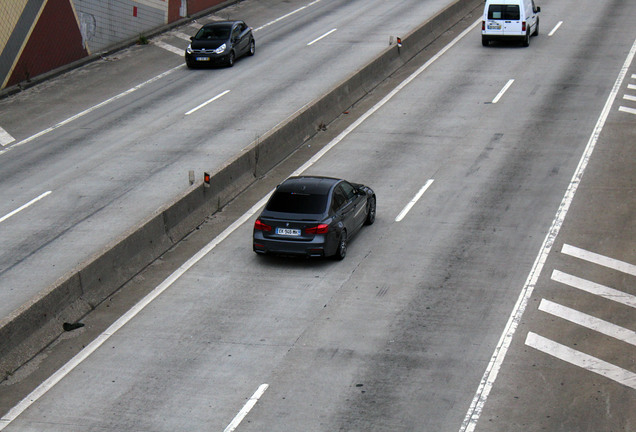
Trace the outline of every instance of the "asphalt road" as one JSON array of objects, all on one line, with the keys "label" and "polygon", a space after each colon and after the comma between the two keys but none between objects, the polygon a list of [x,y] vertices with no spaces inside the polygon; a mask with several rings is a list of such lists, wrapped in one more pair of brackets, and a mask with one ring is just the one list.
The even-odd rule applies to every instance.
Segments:
[{"label": "asphalt road", "polygon": [[[62,372],[56,385],[43,384],[44,395],[27,399],[22,413],[4,427],[8,431],[162,430],[317,431],[390,431],[633,430],[636,424],[635,305],[634,184],[635,103],[628,97],[636,93],[635,36],[630,18],[636,14],[636,6],[619,1],[624,13],[609,15],[593,1],[542,2],[541,34],[526,48],[511,45],[481,46],[478,27],[473,28],[437,59],[433,48],[353,109],[320,137],[235,201],[86,320],[86,327],[73,332],[2,386],[6,406],[9,391],[24,394],[99,333],[100,346],[88,346],[80,363]],[[282,178],[299,168],[311,155],[321,155],[302,172],[343,177],[372,186],[378,196],[378,220],[351,241],[346,259],[341,262],[261,257],[250,251],[254,206]],[[101,331],[148,290],[153,298],[105,333]],[[398,216],[426,185],[426,189],[402,219]],[[389,101],[380,98],[394,88],[400,89]],[[197,257],[164,279],[189,256]],[[207,244],[207,254],[194,255]],[[436,60],[418,70],[429,57]]]},{"label": "asphalt road", "polygon": [[[0,126],[4,131],[0,153],[0,289],[3,299],[0,316],[6,317],[45,288],[104,249],[189,188],[189,170],[193,170],[199,182],[205,171],[214,171],[253,142],[370,61],[389,45],[390,35],[405,34],[449,4],[452,0],[383,2],[379,1],[319,1],[296,3],[275,0],[266,2],[243,2],[151,40],[149,45],[136,46],[0,101]],[[254,30],[257,46],[257,56],[241,59],[232,69],[187,70],[182,56],[191,36],[205,22],[220,19],[244,19]]]}]

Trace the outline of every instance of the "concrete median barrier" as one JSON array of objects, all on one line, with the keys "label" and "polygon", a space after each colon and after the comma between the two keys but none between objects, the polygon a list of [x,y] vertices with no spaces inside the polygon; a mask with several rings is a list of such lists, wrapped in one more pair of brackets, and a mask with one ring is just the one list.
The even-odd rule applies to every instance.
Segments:
[{"label": "concrete median barrier", "polygon": [[251,184],[291,154],[318,131],[319,125],[330,123],[447,30],[483,4],[483,0],[458,0],[409,34],[402,37],[402,47],[391,46],[363,68],[313,102],[305,106],[287,120],[247,147],[212,174],[209,188],[197,184],[136,227],[132,229],[99,253],[46,289],[30,302],[0,321],[0,371],[2,379],[10,374],[58,337],[63,331],[63,322],[76,322],[203,222],[207,217],[220,209]]}]

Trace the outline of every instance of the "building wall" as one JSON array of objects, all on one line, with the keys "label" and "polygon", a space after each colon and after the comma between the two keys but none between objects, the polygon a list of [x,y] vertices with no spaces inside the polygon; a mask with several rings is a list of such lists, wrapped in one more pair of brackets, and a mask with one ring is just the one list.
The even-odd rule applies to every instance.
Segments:
[{"label": "building wall", "polygon": [[228,0],[0,0],[0,90],[29,80],[37,76],[96,53],[107,51],[128,40],[136,38],[184,17],[192,15],[222,4]]}]

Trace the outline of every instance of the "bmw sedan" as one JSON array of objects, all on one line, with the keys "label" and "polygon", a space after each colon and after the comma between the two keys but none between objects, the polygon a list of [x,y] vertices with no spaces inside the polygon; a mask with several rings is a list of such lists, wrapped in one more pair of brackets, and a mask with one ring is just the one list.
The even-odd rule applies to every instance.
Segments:
[{"label": "bmw sedan", "polygon": [[374,222],[376,214],[376,197],[372,189],[361,184],[351,183],[345,180],[325,177],[303,176],[289,178],[277,187],[260,215],[255,222],[253,233],[253,250],[259,254],[275,254],[313,256],[332,256],[339,260],[346,256],[348,242],[360,229],[364,224],[369,225]]},{"label": "bmw sedan", "polygon": [[187,48],[185,54],[185,60],[188,67],[218,64],[223,64],[230,67],[234,65],[235,60],[244,55],[252,56],[255,52],[255,41],[252,33],[252,29],[246,25],[244,21],[224,21],[204,25],[191,39],[191,43]]}]

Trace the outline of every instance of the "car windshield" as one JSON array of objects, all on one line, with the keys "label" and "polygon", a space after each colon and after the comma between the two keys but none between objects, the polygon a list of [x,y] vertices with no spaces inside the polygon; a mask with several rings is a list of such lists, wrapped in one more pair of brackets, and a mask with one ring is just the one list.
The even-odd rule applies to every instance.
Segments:
[{"label": "car windshield", "polygon": [[324,213],[327,205],[327,195],[310,194],[302,193],[277,191],[273,195],[268,204],[265,210],[276,212],[290,213],[307,214],[320,214]]},{"label": "car windshield", "polygon": [[194,39],[201,40],[226,40],[229,38],[231,27],[229,26],[214,26],[210,27],[204,27],[199,30],[196,35]]}]

